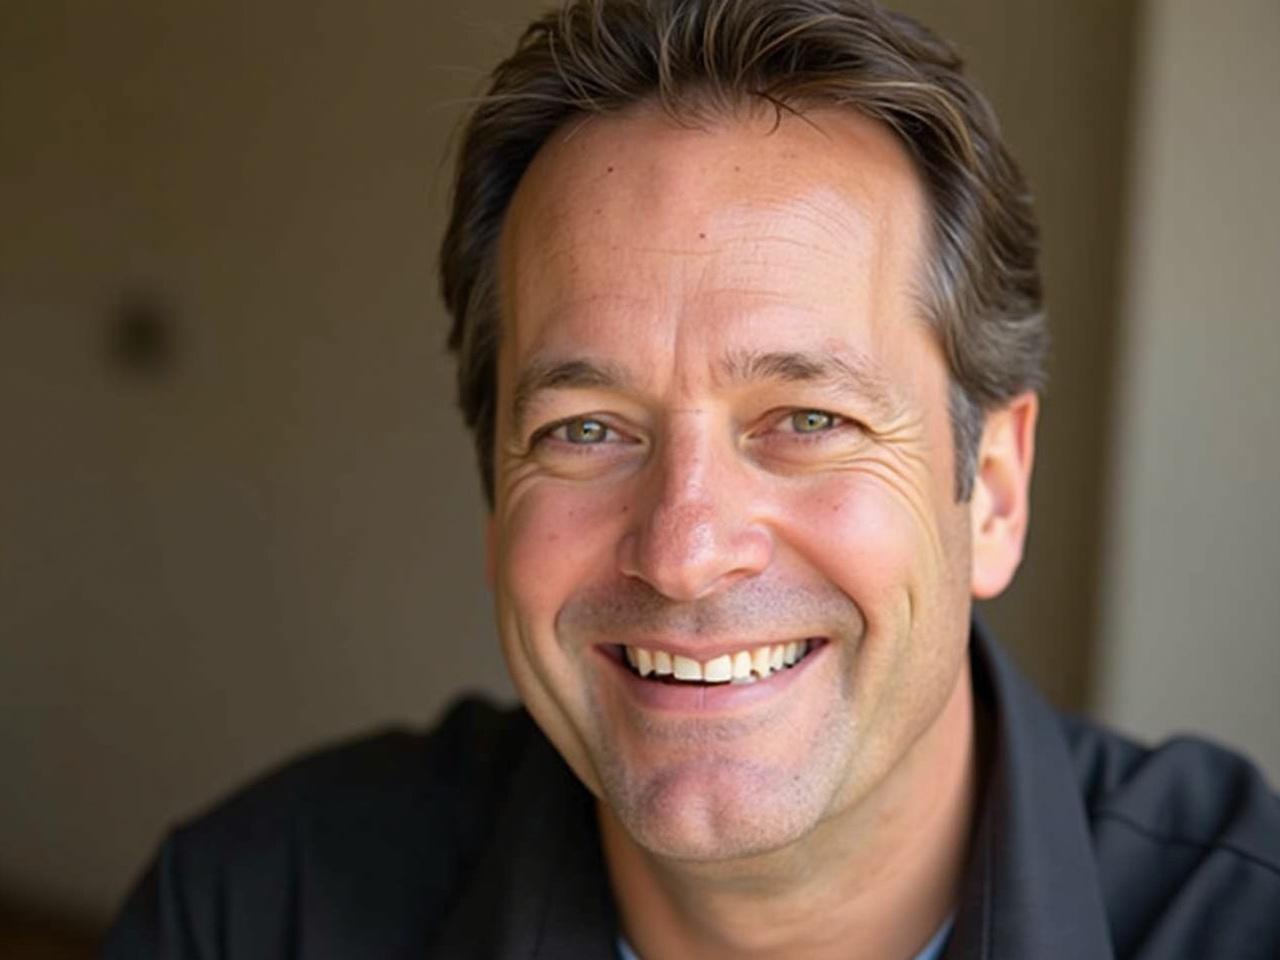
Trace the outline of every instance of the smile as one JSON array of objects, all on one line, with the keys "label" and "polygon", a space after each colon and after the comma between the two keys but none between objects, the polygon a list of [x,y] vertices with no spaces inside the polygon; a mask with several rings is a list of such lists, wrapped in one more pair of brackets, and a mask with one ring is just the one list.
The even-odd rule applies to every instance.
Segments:
[{"label": "smile", "polygon": [[821,641],[815,637],[797,641],[762,645],[716,656],[704,661],[665,650],[626,645],[622,647],[625,660],[634,674],[642,678],[669,683],[706,684],[751,684],[767,678],[772,674],[799,664]]}]

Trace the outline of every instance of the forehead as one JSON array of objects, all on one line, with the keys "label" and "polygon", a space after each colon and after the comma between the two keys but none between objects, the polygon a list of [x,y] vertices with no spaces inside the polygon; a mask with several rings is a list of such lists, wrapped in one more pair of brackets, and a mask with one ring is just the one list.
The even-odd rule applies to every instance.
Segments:
[{"label": "forehead", "polygon": [[573,344],[607,342],[698,345],[726,349],[745,340],[764,349],[784,349],[799,337],[815,345],[853,331],[863,338],[881,336],[884,319],[911,311],[922,240],[922,192],[912,164],[896,138],[882,125],[846,108],[815,109],[801,117],[761,112],[694,127],[678,125],[654,107],[639,107],[615,116],[583,118],[562,128],[536,156],[513,198],[502,237],[503,354],[517,358],[569,351]]}]

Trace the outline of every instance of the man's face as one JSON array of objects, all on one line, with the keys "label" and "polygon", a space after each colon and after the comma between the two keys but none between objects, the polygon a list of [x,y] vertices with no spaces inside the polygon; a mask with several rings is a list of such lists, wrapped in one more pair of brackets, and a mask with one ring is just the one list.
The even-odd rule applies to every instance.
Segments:
[{"label": "man's face", "polygon": [[545,146],[520,184],[505,226],[501,255],[503,301],[491,562],[504,653],[523,702],[578,775],[644,848],[675,858],[714,860],[779,849],[886,789],[919,743],[936,738],[966,674],[970,548],[967,507],[955,503],[945,362],[917,302],[926,227],[923,193],[907,156],[885,128],[850,111],[815,110],[804,118],[742,117],[699,130],[678,127],[651,109],[571,125]]}]

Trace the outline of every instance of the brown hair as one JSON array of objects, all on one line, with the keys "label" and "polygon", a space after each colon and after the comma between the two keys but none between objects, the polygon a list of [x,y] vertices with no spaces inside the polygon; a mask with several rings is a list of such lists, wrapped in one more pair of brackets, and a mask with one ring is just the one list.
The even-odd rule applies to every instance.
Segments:
[{"label": "brown hair", "polygon": [[644,101],[656,102],[678,123],[697,123],[756,99],[793,113],[812,103],[844,105],[889,125],[906,146],[926,187],[931,217],[930,248],[920,289],[923,313],[941,340],[951,372],[950,411],[956,447],[956,499],[969,499],[985,412],[1042,383],[1048,335],[1041,309],[1037,230],[1024,180],[999,136],[998,124],[987,101],[962,74],[962,62],[953,48],[913,20],[864,0],[575,0],[529,25],[513,54],[494,70],[492,85],[465,127],[458,162],[451,217],[439,257],[443,296],[453,321],[448,343],[458,360],[458,397],[467,425],[473,432],[487,496],[492,504],[497,354],[500,326],[496,260],[499,235],[511,196],[536,151],[570,117],[611,113]]}]

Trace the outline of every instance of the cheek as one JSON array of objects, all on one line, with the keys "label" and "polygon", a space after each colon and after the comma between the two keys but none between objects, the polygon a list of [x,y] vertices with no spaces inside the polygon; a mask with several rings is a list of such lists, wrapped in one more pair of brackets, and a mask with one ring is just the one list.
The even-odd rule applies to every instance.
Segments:
[{"label": "cheek", "polygon": [[551,484],[525,491],[504,512],[499,539],[500,600],[512,606],[511,612],[521,621],[552,619],[574,591],[611,573],[613,548],[619,534],[619,524],[625,521],[627,508],[605,489],[576,485]]},{"label": "cheek", "polygon": [[884,486],[871,478],[835,477],[820,482],[789,503],[788,510],[791,545],[862,608],[869,625],[882,614],[885,600],[895,596],[901,599],[903,588],[910,590],[921,576],[927,576],[930,538],[917,520],[916,512]]}]

